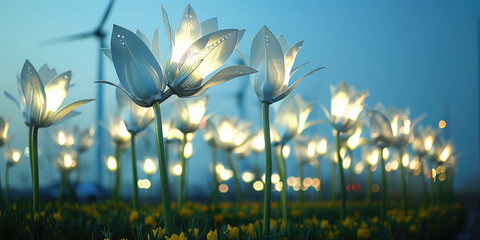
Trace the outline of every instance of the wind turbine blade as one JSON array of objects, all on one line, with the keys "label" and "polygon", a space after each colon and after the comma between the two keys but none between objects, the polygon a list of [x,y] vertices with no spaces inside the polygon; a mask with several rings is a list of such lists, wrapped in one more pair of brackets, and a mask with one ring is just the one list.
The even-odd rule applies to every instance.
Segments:
[{"label": "wind turbine blade", "polygon": [[111,0],[109,3],[101,21],[100,24],[99,24],[97,29],[101,29],[104,24],[106,21],[110,13],[112,8],[115,1],[116,0]]},{"label": "wind turbine blade", "polygon": [[76,34],[64,36],[46,40],[39,42],[39,45],[44,46],[56,44],[61,43],[78,40],[84,39],[89,37],[94,36],[94,33],[90,32],[86,33]]}]

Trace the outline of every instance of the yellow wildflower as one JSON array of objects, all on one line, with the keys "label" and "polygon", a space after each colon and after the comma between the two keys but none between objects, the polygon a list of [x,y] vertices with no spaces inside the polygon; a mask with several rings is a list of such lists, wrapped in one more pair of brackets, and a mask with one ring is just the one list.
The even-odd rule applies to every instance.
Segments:
[{"label": "yellow wildflower", "polygon": [[132,211],[129,216],[129,222],[132,223],[138,219],[139,215],[140,214],[136,211]]},{"label": "yellow wildflower", "polygon": [[227,231],[224,232],[226,235],[228,231],[229,233],[229,238],[231,239],[238,238],[239,236],[239,230],[241,230],[237,227],[231,227],[228,223],[227,227]]},{"label": "yellow wildflower", "polygon": [[38,213],[35,213],[34,216],[34,221],[37,222],[38,222],[40,217]]},{"label": "yellow wildflower", "polygon": [[188,217],[193,215],[194,213],[194,211],[188,208],[184,207],[180,209],[178,213],[180,216],[184,217]]},{"label": "yellow wildflower", "polygon": [[41,217],[44,217],[45,215],[45,211],[41,211],[40,214]]},{"label": "yellow wildflower", "polygon": [[214,221],[217,223],[222,223],[223,221],[223,215],[219,214],[215,214],[217,215],[214,215]]},{"label": "yellow wildflower", "polygon": [[[197,238],[199,234],[199,228],[195,228],[194,227],[193,232],[192,234],[194,238]],[[189,229],[189,232],[192,232],[192,229]]]},{"label": "yellow wildflower", "polygon": [[418,226],[415,224],[411,224],[409,227],[409,233],[414,234],[416,234],[419,230]]},{"label": "yellow wildflower", "polygon": [[328,220],[322,220],[320,223],[320,225],[322,230],[328,229],[330,228],[330,224],[329,224]]},{"label": "yellow wildflower", "polygon": [[256,238],[256,233],[255,226],[251,223],[246,226],[244,225],[241,226],[242,231],[246,233],[248,235],[254,238]]},{"label": "yellow wildflower", "polygon": [[366,239],[370,238],[370,232],[366,223],[364,222],[361,227],[357,230],[357,234],[356,232],[358,238],[361,239]]},{"label": "yellow wildflower", "polygon": [[206,240],[218,240],[217,230],[210,230],[207,234],[206,238],[208,239]]},{"label": "yellow wildflower", "polygon": [[180,235],[174,234],[169,238],[170,237],[166,237],[166,240],[187,240],[187,238],[183,232]]},{"label": "yellow wildflower", "polygon": [[[152,230],[154,237],[156,237],[156,239],[162,239],[165,234],[165,229],[162,229],[161,227],[157,227],[159,228],[153,229]],[[157,234],[158,232],[158,236]]]},{"label": "yellow wildflower", "polygon": [[144,221],[144,223],[148,226],[152,227],[152,228],[156,226],[157,224],[152,216],[150,216],[150,215],[146,217]]},{"label": "yellow wildflower", "polygon": [[57,222],[61,220],[62,218],[61,214],[59,212],[55,212],[57,213],[54,213],[53,217]]}]

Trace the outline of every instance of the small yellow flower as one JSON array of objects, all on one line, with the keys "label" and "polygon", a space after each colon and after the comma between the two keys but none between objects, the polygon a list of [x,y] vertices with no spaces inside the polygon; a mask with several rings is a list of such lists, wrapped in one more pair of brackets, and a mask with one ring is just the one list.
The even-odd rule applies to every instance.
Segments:
[{"label": "small yellow flower", "polygon": [[170,237],[166,237],[166,240],[187,240],[187,238],[183,232],[180,235],[174,234],[169,238]]},{"label": "small yellow flower", "polygon": [[38,222],[40,217],[38,213],[35,213],[34,216],[34,221],[37,222]]},{"label": "small yellow flower", "polygon": [[247,225],[242,225],[241,227],[242,231],[249,235],[250,236],[254,238],[256,238],[256,233],[255,226],[251,223],[246,226]]},{"label": "small yellow flower", "polygon": [[226,235],[228,231],[229,233],[229,238],[231,239],[238,238],[239,236],[239,230],[241,230],[237,227],[231,227],[228,223],[227,227],[227,231],[224,232]]},{"label": "small yellow flower", "polygon": [[15,211],[17,210],[17,206],[15,202],[12,206],[12,210]]},{"label": "small yellow flower", "polygon": [[206,240],[218,240],[217,230],[213,231],[214,230],[210,230],[207,234],[206,238],[208,239]]},{"label": "small yellow flower", "polygon": [[[194,238],[197,238],[199,234],[199,228],[195,228],[194,227],[193,232],[192,234]],[[192,229],[189,229],[189,232],[192,232]]]},{"label": "small yellow flower", "polygon": [[149,215],[149,216],[146,217],[144,221],[144,223],[148,226],[152,227],[152,228],[156,226],[156,223],[153,217]]},{"label": "small yellow flower", "polygon": [[54,213],[53,217],[56,222],[57,220],[57,222],[61,220],[62,218],[61,214],[59,213],[61,212],[57,212],[55,213]]},{"label": "small yellow flower", "polygon": [[325,230],[330,228],[330,224],[329,224],[328,220],[322,220],[320,223],[321,229],[324,230]]},{"label": "small yellow flower", "polygon": [[187,208],[184,207],[180,209],[178,213],[180,216],[185,217],[193,216],[194,215],[194,211],[188,208]]},{"label": "small yellow flower", "polygon": [[215,214],[217,215],[214,215],[214,221],[217,223],[222,223],[223,221],[223,215],[219,214]]},{"label": "small yellow flower", "polygon": [[415,234],[419,231],[419,227],[415,224],[411,224],[409,227],[409,233],[414,234]]},{"label": "small yellow flower", "polygon": [[[154,237],[156,237],[156,239],[162,239],[165,234],[165,229],[162,229],[161,227],[157,227],[159,228],[153,229],[152,230]],[[158,232],[158,236],[157,234]]]},{"label": "small yellow flower", "polygon": [[140,214],[136,211],[132,211],[129,216],[129,222],[132,223],[138,219],[139,215]]},{"label": "small yellow flower", "polygon": [[41,211],[40,214],[41,217],[43,218],[45,215],[45,211]]}]

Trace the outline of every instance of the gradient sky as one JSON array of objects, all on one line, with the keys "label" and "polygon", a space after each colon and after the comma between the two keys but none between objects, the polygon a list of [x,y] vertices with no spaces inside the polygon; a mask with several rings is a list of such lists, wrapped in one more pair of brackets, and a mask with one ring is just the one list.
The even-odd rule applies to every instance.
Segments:
[{"label": "gradient sky", "polygon": [[[370,95],[366,101],[367,105],[374,106],[380,101],[387,106],[394,105],[400,108],[410,108],[412,118],[428,113],[422,124],[437,126],[439,120],[448,118],[447,127],[461,157],[458,162],[458,174],[455,184],[457,189],[474,189],[479,182],[478,175],[480,168],[478,146],[478,81],[479,57],[478,40],[480,5],[478,1],[352,1],[216,1],[190,1],[201,21],[217,16],[220,28],[243,28],[248,29],[238,49],[248,54],[250,50],[249,36],[254,36],[263,25],[268,26],[274,34],[284,33],[291,44],[301,40],[306,40],[297,58],[297,63],[310,62],[303,71],[322,66],[327,68],[302,81],[293,94],[299,93],[305,98],[329,106],[330,93],[329,84],[337,85],[342,79],[359,89],[369,89]],[[72,70],[76,86],[70,90],[66,103],[83,98],[95,98],[95,87],[98,46],[95,38],[43,47],[39,45],[40,41],[60,36],[93,30],[99,21],[108,2],[95,0],[81,1],[30,1],[1,1],[0,6],[0,24],[2,31],[0,42],[0,90],[16,93],[16,77],[20,72],[25,59],[29,59],[37,68],[46,63],[60,71]],[[109,34],[114,23],[132,30],[140,29],[150,38],[157,25],[160,29],[162,49],[165,54],[167,44],[162,21],[161,4],[167,9],[173,29],[177,26],[187,1],[162,1],[154,0],[133,1],[119,0],[115,4],[105,27]],[[237,79],[208,91],[210,100],[207,111],[237,114],[232,96],[248,79]],[[25,148],[27,130],[16,107],[1,94],[0,115],[12,118],[11,133],[15,137],[10,144],[17,148]],[[189,174],[189,180],[206,185],[210,183],[194,180],[202,180],[208,172],[210,150],[202,143],[200,134],[196,139],[195,153],[189,163],[193,170]],[[50,143],[52,130],[41,129],[40,134],[40,145],[45,154],[41,157],[40,174],[42,185],[58,180],[58,175],[46,158]],[[11,170],[11,183],[18,188],[30,188],[29,163],[25,162]],[[254,92],[248,83],[246,104],[248,111],[248,118],[260,126],[260,108]],[[91,103],[80,108],[82,115],[68,122],[66,126],[94,124],[95,104]],[[105,60],[105,80],[118,82],[112,65]],[[106,109],[115,109],[115,102],[112,88],[106,86]],[[88,151],[84,167],[94,173],[93,151]],[[332,139],[328,124],[324,124],[313,129]],[[318,104],[313,111],[311,119],[326,119]],[[91,181],[95,180],[95,175],[89,174],[83,178]],[[295,162],[290,160],[289,167],[295,169]],[[446,104],[450,105],[450,116],[446,111]],[[111,154],[111,149],[106,147],[106,152]],[[234,54],[232,62],[238,59]],[[145,156],[140,153],[139,160]]]}]

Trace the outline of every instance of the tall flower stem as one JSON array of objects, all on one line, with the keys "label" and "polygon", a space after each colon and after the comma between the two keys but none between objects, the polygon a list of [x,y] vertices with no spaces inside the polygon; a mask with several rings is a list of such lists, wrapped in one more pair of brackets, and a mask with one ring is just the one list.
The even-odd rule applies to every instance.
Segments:
[{"label": "tall flower stem", "polygon": [[340,175],[340,187],[341,207],[340,212],[341,220],[344,220],[346,216],[346,189],[343,165],[343,160],[340,153],[341,148],[341,144],[340,131],[337,131],[336,138],[337,156]]},{"label": "tall flower stem", "polygon": [[118,202],[119,200],[120,202],[121,194],[121,165],[122,167],[121,161],[121,157],[122,153],[121,146],[118,144],[116,144],[115,149],[115,158],[117,163],[117,167],[115,177],[115,186],[113,196],[114,200]]},{"label": "tall flower stem", "polygon": [[332,202],[336,199],[337,195],[336,190],[336,182],[337,178],[335,168],[335,162],[332,161],[331,164],[331,182],[332,180],[330,191],[330,202]]},{"label": "tall flower stem", "polygon": [[318,179],[320,179],[320,190],[318,194],[318,201],[322,201],[324,193],[323,195],[324,190],[323,185],[322,172],[321,163],[322,157],[319,157],[318,159],[318,163],[316,167],[315,167],[317,174]]},{"label": "tall flower stem", "polygon": [[133,211],[138,211],[139,207],[138,202],[138,197],[137,178],[137,173],[136,158],[135,141],[136,133],[132,131],[130,132],[131,136],[130,140],[131,142],[131,154],[132,174],[132,189],[133,193],[132,206]]},{"label": "tall flower stem", "polygon": [[406,215],[408,210],[407,188],[405,173],[405,168],[403,165],[403,149],[400,148],[398,149],[399,153],[401,178],[402,184],[402,195],[404,211],[404,215]]},{"label": "tall flower stem", "polygon": [[185,194],[185,187],[186,167],[186,163],[185,148],[187,141],[186,134],[183,134],[182,144],[181,153],[180,155],[182,171],[180,177],[179,189],[178,196],[178,209],[180,209],[183,207],[185,199],[184,200]]},{"label": "tall flower stem", "polygon": [[372,180],[373,176],[372,172],[371,167],[369,164],[367,167],[367,182],[366,195],[365,202],[367,206],[369,206],[371,205],[372,191]]},{"label": "tall flower stem", "polygon": [[68,175],[67,170],[63,169],[62,168],[61,179],[59,191],[59,198],[60,203],[63,203],[64,197],[65,187],[66,189]]},{"label": "tall flower stem", "polygon": [[33,197],[33,211],[36,212],[38,211],[39,201],[39,186],[38,165],[38,142],[37,144],[38,136],[38,128],[34,126],[30,126],[29,143],[29,153],[31,164],[32,181]]},{"label": "tall flower stem", "polygon": [[265,175],[264,198],[264,209],[263,213],[264,217],[263,226],[263,234],[265,238],[268,238],[270,234],[270,218],[271,208],[270,209],[271,202],[271,185],[272,163],[272,149],[270,135],[269,109],[270,104],[266,102],[262,102],[262,115],[264,136],[265,148]]},{"label": "tall flower stem", "polygon": [[354,159],[353,152],[351,149],[347,148],[348,150],[348,154],[350,157],[350,164],[348,170],[348,183],[350,186],[350,191],[348,194],[348,200],[351,201],[353,200],[354,196],[353,185],[355,172],[354,174]]},{"label": "tall flower stem", "polygon": [[276,161],[277,169],[278,172],[280,176],[280,180],[282,183],[282,189],[280,195],[280,203],[282,215],[282,219],[286,222],[288,217],[287,211],[287,207],[286,182],[286,171],[285,160],[282,152],[285,145],[283,143],[276,147],[278,148],[275,152],[274,156]]},{"label": "tall flower stem", "polygon": [[240,209],[242,200],[241,196],[242,194],[241,192],[239,180],[238,173],[237,169],[234,163],[232,162],[231,151],[226,151],[226,159],[227,163],[232,170],[233,174],[234,181],[236,194],[236,203],[238,209],[239,207]]},{"label": "tall flower stem", "polygon": [[304,194],[305,194],[303,189],[304,189],[303,181],[304,179],[304,165],[303,163],[299,163],[299,167],[298,171],[299,171],[300,184],[300,188],[298,192],[298,198],[299,204],[301,207],[304,201]]},{"label": "tall flower stem", "polygon": [[7,204],[8,206],[9,198],[9,191],[8,176],[8,172],[9,168],[8,163],[5,168],[5,201]]},{"label": "tall flower stem", "polygon": [[422,202],[424,207],[426,208],[428,204],[428,197],[427,180],[425,174],[425,169],[423,156],[419,156],[419,161],[421,165],[420,174],[423,187],[422,190]]},{"label": "tall flower stem", "polygon": [[155,125],[157,148],[158,154],[160,175],[161,183],[161,190],[163,213],[163,218],[165,230],[167,235],[171,234],[173,230],[173,223],[171,214],[170,203],[170,194],[168,180],[167,162],[166,160],[165,149],[162,130],[162,122],[160,106],[160,102],[155,102],[153,106],[154,110],[155,118]]},{"label": "tall flower stem", "polygon": [[382,225],[384,221],[386,216],[386,212],[387,190],[387,183],[385,166],[385,162],[383,154],[383,148],[380,148],[380,152],[381,172],[381,207],[380,218]]},{"label": "tall flower stem", "polygon": [[217,173],[216,169],[217,161],[217,149],[214,148],[212,151],[212,157],[211,155],[212,160],[213,172],[213,191],[211,195],[213,198],[214,206],[216,211],[218,209],[219,199],[219,194],[218,189],[219,185]]}]

